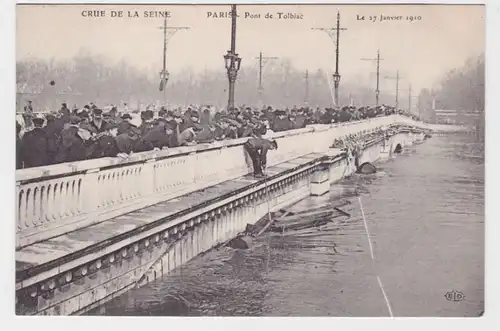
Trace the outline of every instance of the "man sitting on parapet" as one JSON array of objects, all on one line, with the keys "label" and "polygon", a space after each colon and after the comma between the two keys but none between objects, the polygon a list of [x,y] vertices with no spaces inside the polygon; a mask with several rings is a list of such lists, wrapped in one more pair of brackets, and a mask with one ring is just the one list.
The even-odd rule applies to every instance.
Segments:
[{"label": "man sitting on parapet", "polygon": [[267,150],[273,150],[278,148],[277,142],[274,140],[268,140],[263,138],[257,137],[251,137],[244,145],[245,149],[251,157],[253,165],[254,175],[257,178],[263,178],[264,176],[263,171],[266,167],[267,161]]}]

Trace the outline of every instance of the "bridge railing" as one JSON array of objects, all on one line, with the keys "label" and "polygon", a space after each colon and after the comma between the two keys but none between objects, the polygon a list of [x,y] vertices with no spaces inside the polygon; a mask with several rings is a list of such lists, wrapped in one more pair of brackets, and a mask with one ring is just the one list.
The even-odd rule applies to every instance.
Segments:
[{"label": "bridge railing", "polygon": [[[243,148],[246,138],[204,144],[134,154],[127,159],[115,158],[103,158],[20,170],[16,170],[16,248],[21,247],[81,228],[210,186],[248,174],[252,170],[250,161]],[[302,129],[270,134],[269,137],[277,139],[279,149],[268,154],[268,165],[270,166],[296,158],[309,153],[327,151],[334,138],[365,130],[370,131],[382,126],[398,123],[408,123],[404,117],[394,115],[362,121],[328,125],[315,125]]]}]

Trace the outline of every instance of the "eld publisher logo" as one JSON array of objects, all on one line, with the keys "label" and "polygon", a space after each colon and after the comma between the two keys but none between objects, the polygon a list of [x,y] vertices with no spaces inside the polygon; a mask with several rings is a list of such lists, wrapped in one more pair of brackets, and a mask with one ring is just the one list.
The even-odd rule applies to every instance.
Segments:
[{"label": "eld publisher logo", "polygon": [[463,293],[459,291],[453,290],[454,291],[447,292],[444,296],[448,301],[457,302],[462,301],[465,297]]}]

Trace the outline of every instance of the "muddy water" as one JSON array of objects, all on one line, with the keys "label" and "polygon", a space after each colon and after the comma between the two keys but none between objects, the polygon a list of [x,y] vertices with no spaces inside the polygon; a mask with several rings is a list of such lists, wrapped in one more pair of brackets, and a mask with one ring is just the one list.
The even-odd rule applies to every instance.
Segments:
[{"label": "muddy water", "polygon": [[[360,177],[356,175],[341,182],[347,194],[341,197],[330,194],[320,197],[310,197],[288,208],[299,213],[315,208],[329,209],[341,201],[349,201],[350,205],[344,208],[352,217],[336,217],[326,225],[298,231],[264,234],[250,250],[217,249],[199,256],[177,270],[170,276],[127,293],[90,312],[91,315],[101,315],[251,316],[389,316],[388,306],[377,280],[377,275],[382,283],[394,316],[478,316],[484,309],[484,153],[482,147],[473,141],[473,137],[453,135],[433,138],[378,166],[379,174]],[[375,260],[371,258],[367,236],[361,214],[361,205],[370,232]],[[451,290],[461,291],[465,297],[460,301],[448,301],[444,295]]]}]

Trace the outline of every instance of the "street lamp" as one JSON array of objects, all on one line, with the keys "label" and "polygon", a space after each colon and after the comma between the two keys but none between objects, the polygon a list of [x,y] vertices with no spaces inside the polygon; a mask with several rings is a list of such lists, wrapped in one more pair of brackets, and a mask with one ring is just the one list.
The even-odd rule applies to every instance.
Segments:
[{"label": "street lamp", "polygon": [[242,59],[237,55],[239,54],[235,54],[234,59],[235,63],[236,71],[239,71],[240,69],[241,61]]},{"label": "street lamp", "polygon": [[335,86],[339,86],[338,85],[340,81],[341,75],[337,73],[336,73],[333,75]]},{"label": "street lamp", "polygon": [[234,107],[234,99],[235,83],[237,75],[237,72],[240,68],[241,63],[241,59],[236,52],[236,20],[237,14],[236,9],[236,5],[231,5],[231,49],[227,51],[227,55],[224,55],[225,65],[229,82],[228,111],[231,111]]},{"label": "street lamp", "polygon": [[170,73],[169,72],[165,70],[166,71],[161,71],[160,74],[160,78],[166,82],[164,83],[167,83],[169,78]]},{"label": "street lamp", "polygon": [[164,97],[166,103],[166,88],[169,77],[169,73],[168,71],[164,69],[165,70],[160,71],[160,83],[159,90],[164,92]]},{"label": "street lamp", "polygon": [[227,51],[227,55],[224,55],[225,65],[229,82],[229,90],[228,107],[228,111],[234,108],[234,87],[239,69],[240,69],[242,59],[236,54],[231,53],[231,51]]}]

